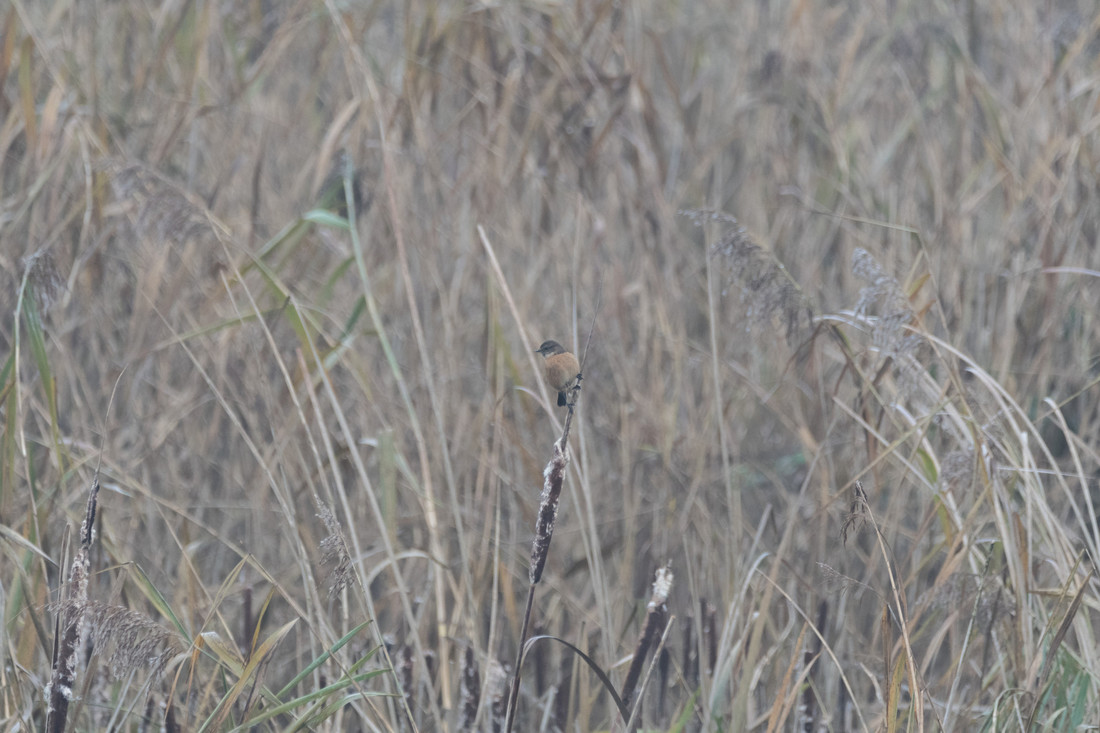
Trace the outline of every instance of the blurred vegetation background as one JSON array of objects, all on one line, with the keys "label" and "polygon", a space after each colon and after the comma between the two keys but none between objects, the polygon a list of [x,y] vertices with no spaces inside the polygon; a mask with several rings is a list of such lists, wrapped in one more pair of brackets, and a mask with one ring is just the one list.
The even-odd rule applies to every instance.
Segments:
[{"label": "blurred vegetation background", "polygon": [[[578,646],[620,686],[641,631],[656,569],[671,567],[670,626],[638,702],[645,730],[1073,730],[1100,717],[1097,451],[1100,12],[1087,0],[642,2],[445,2],[14,0],[0,8],[0,649],[0,712],[7,730],[42,728],[60,598],[95,471],[102,485],[88,596],[103,609],[78,665],[68,729],[497,730],[517,646],[538,495],[563,412],[552,406],[533,348],[553,338],[585,357],[566,491],[534,611],[535,630]],[[573,651],[540,640],[525,661],[516,730],[623,730],[607,690]]]}]

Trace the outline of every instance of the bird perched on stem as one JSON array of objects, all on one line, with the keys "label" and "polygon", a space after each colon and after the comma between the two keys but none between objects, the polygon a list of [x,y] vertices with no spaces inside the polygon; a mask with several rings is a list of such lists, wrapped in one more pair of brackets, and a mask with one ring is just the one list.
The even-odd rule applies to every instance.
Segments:
[{"label": "bird perched on stem", "polygon": [[580,366],[576,357],[565,349],[557,341],[549,340],[542,343],[536,352],[545,358],[545,373],[547,381],[551,388],[558,391],[557,406],[565,406],[567,402],[567,393],[577,382],[580,372]]}]

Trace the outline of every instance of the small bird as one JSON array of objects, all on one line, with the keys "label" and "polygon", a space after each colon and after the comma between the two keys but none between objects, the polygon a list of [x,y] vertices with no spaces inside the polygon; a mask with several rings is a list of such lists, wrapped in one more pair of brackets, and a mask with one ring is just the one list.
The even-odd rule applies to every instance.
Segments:
[{"label": "small bird", "polygon": [[567,402],[566,392],[572,388],[576,383],[580,374],[580,366],[576,357],[571,353],[567,351],[556,341],[549,340],[542,343],[536,352],[545,358],[545,376],[551,388],[558,391],[557,406],[565,406]]}]

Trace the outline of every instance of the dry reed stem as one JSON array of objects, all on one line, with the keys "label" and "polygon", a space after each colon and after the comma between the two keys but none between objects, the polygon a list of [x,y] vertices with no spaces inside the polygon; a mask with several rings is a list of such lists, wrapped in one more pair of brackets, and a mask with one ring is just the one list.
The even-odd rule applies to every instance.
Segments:
[{"label": "dry reed stem", "polygon": [[[621,698],[624,705],[633,709],[641,707],[641,698],[636,706],[632,706],[633,698],[647,655],[657,644],[660,637],[667,633],[667,627],[669,623],[667,601],[673,578],[671,568],[667,565],[656,570],[656,575],[652,588],[652,594],[647,606],[647,615],[622,687]],[[637,714],[636,709],[631,718]],[[627,731],[632,730],[628,724]]]},{"label": "dry reed stem", "polygon": [[642,713],[641,701],[645,691],[649,687],[649,683],[655,669],[664,658],[663,654],[675,617],[670,615],[666,620],[664,627],[656,643],[652,660],[641,683],[638,703],[634,705],[629,719],[626,723],[626,731],[634,731],[639,718]]},{"label": "dry reed stem", "polygon": [[66,728],[69,704],[73,700],[78,658],[87,636],[88,588],[90,565],[89,555],[93,541],[98,492],[100,487],[97,473],[93,478],[86,509],[80,532],[80,546],[72,562],[67,588],[63,588],[65,598],[59,604],[55,626],[55,646],[51,679],[44,691],[48,703],[46,723],[46,730],[50,733],[63,733]]}]

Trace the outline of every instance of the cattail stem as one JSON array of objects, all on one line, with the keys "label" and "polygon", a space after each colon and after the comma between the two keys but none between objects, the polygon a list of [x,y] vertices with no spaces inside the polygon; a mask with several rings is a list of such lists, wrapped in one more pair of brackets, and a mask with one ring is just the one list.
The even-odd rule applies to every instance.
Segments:
[{"label": "cattail stem", "polygon": [[[657,570],[645,623],[637,645],[623,686],[622,699],[624,705],[631,706],[646,658],[652,648],[656,662],[660,646],[667,635],[670,623],[667,606],[667,599],[670,591],[673,575],[668,565]],[[630,731],[640,708],[640,694],[638,704],[634,706],[634,711],[626,730]]]},{"label": "cattail stem", "polygon": [[664,648],[675,617],[665,615],[664,626],[656,646],[653,657],[641,685],[638,699],[632,707],[632,712],[625,729],[627,733],[632,733],[637,725],[642,706],[642,693],[648,685],[652,673]]},{"label": "cattail stem", "polygon": [[55,629],[56,642],[51,680],[46,689],[48,704],[46,730],[50,733],[62,733],[66,728],[69,704],[73,696],[78,656],[86,631],[86,617],[88,605],[88,581],[90,570],[90,551],[93,539],[98,492],[100,488],[97,471],[90,490],[85,517],[81,527],[80,538],[81,544],[72,563],[66,600],[59,594],[58,619]]},{"label": "cattail stem", "polygon": [[519,647],[517,654],[510,693],[508,698],[507,715],[504,729],[505,733],[510,733],[513,725],[518,702],[522,663],[529,629],[529,623],[531,615],[535,590],[535,585],[533,581],[529,586],[529,592],[524,614]]},{"label": "cattail stem", "polygon": [[554,453],[544,472],[544,482],[538,512],[529,568],[529,591],[524,613],[521,632],[507,709],[507,715],[504,729],[505,733],[511,733],[517,709],[523,659],[530,626],[535,589],[542,576],[551,542],[566,471],[569,462],[568,449],[568,438],[581,388],[582,377],[578,374],[576,383],[570,393],[566,419],[561,437],[554,445]]}]

